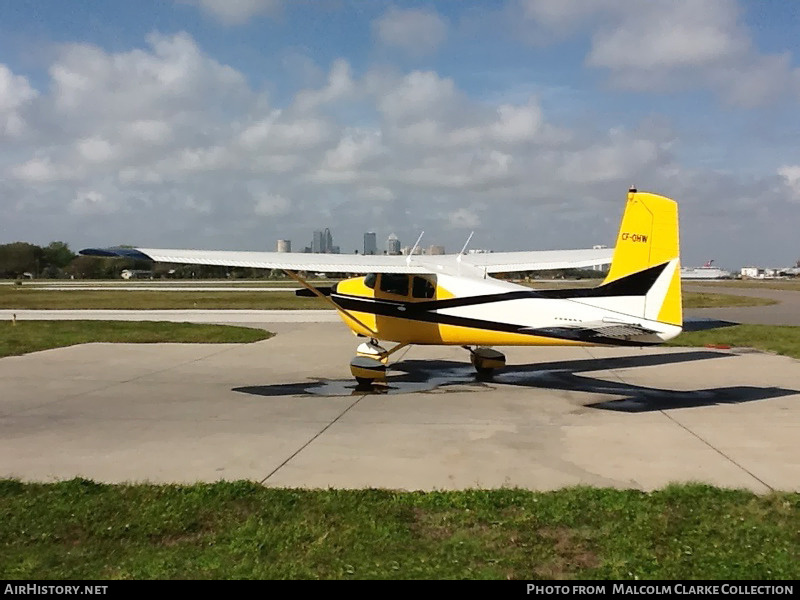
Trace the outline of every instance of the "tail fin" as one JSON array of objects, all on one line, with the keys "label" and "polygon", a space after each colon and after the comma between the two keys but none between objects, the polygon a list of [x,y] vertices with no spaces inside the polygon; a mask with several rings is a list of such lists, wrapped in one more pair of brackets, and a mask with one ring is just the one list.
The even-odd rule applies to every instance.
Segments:
[{"label": "tail fin", "polygon": [[618,236],[610,269],[603,286],[656,266],[668,263],[646,294],[643,314],[638,316],[677,326],[682,326],[681,284],[680,278],[678,204],[666,197],[630,189]]}]

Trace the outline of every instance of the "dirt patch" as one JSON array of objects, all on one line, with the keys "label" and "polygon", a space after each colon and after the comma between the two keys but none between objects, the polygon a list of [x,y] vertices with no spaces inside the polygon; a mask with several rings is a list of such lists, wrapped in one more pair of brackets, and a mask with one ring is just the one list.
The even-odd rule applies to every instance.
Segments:
[{"label": "dirt patch", "polygon": [[578,532],[565,527],[556,527],[552,528],[545,528],[539,531],[539,536],[552,541],[555,558],[535,568],[536,575],[546,579],[566,579],[579,570],[597,567],[600,563],[599,557],[588,547],[587,542],[581,538]]}]

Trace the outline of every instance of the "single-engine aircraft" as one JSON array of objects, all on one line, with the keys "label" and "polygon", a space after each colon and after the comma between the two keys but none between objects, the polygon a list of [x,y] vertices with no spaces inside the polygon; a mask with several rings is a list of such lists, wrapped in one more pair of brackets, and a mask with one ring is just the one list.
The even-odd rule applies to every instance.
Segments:
[{"label": "single-engine aircraft", "polygon": [[[479,376],[486,378],[505,365],[505,357],[495,346],[601,345],[614,346],[642,346],[658,344],[675,337],[683,330],[677,205],[672,199],[630,188],[614,249],[483,253],[479,254],[387,256],[124,248],[82,249],[84,255],[129,257],[159,262],[259,268],[281,269],[304,286],[297,295],[316,295],[330,303],[354,334],[370,339],[358,347],[350,371],[361,385],[384,380],[389,356],[408,345],[459,345],[468,350]],[[497,273],[584,267],[610,263],[610,270],[600,286],[592,288],[538,290],[489,276]],[[329,288],[313,287],[299,272],[321,272],[363,273],[367,275],[341,281]],[[394,342],[394,346],[386,350],[380,342]]]}]

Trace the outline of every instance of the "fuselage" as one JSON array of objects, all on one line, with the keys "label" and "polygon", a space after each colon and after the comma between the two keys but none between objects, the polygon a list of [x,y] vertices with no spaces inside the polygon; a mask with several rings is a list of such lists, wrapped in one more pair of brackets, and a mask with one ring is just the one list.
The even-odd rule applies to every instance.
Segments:
[{"label": "fuselage", "polygon": [[[682,327],[631,315],[644,314],[645,296],[616,296],[590,295],[586,289],[560,290],[535,290],[525,286],[491,278],[466,277],[449,275],[416,275],[383,273],[345,280],[332,287],[330,299],[340,308],[339,315],[354,333],[381,340],[412,344],[432,344],[474,346],[589,345],[649,345],[661,343],[679,334]],[[643,327],[655,333],[642,333],[629,327]],[[618,332],[611,336],[597,334],[598,330]]]}]

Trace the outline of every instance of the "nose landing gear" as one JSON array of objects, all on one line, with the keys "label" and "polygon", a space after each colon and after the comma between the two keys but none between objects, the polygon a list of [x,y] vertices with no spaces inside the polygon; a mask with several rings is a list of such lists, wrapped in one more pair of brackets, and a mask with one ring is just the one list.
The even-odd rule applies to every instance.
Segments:
[{"label": "nose landing gear", "polygon": [[379,344],[377,340],[373,338],[368,342],[360,344],[357,349],[356,355],[351,361],[350,366],[352,374],[360,386],[364,387],[368,387],[377,382],[385,382],[388,359],[393,353],[408,345],[405,343],[400,344],[388,351]]}]

